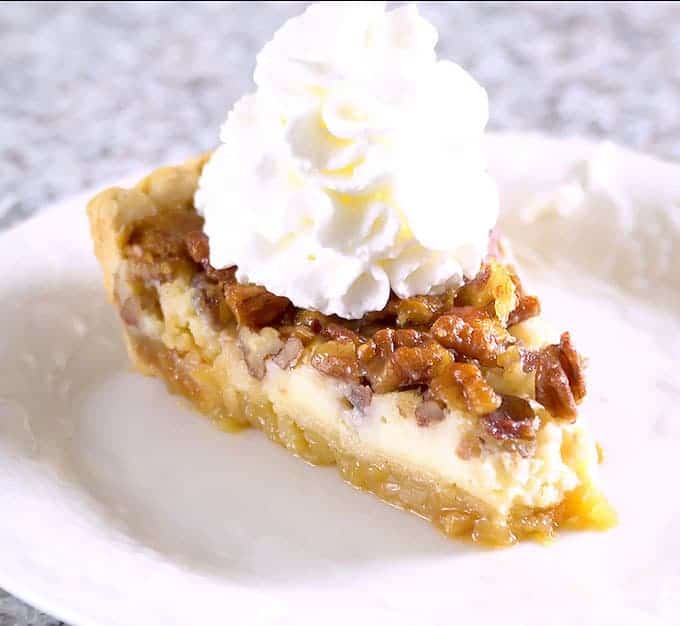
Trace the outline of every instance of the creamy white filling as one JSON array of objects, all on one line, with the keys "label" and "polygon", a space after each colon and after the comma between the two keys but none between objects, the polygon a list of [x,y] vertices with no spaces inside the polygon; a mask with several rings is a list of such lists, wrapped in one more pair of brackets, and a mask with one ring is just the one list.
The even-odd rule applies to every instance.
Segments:
[{"label": "creamy white filling", "polygon": [[498,198],[495,184],[487,173],[482,141],[488,114],[487,93],[461,67],[436,57],[437,31],[410,5],[386,12],[384,2],[312,4],[302,15],[287,22],[258,55],[255,77],[257,92],[238,100],[221,130],[221,144],[203,170],[195,200],[196,207],[204,216],[214,267],[238,266],[237,280],[265,285],[271,292],[289,297],[296,306],[352,319],[385,306],[391,289],[401,297],[440,292],[475,274],[487,250],[489,233],[497,218]]},{"label": "creamy white filling", "polygon": [[252,399],[271,402],[277,414],[291,417],[301,425],[339,442],[346,451],[380,459],[388,459],[419,475],[427,476],[445,484],[455,485],[484,502],[502,518],[506,516],[513,506],[546,507],[559,503],[568,492],[580,484],[576,468],[596,474],[597,454],[595,443],[581,420],[574,424],[548,422],[539,429],[535,454],[529,458],[507,452],[484,452],[477,458],[464,459],[455,454],[461,439],[474,425],[474,418],[459,412],[448,412],[445,421],[426,427],[418,426],[412,413],[401,414],[398,404],[400,393],[374,395],[365,415],[347,407],[343,384],[321,374],[308,365],[300,365],[291,370],[283,370],[269,361],[264,379],[258,382],[248,372],[239,349],[233,342],[223,343],[223,352],[218,362],[229,382]]}]

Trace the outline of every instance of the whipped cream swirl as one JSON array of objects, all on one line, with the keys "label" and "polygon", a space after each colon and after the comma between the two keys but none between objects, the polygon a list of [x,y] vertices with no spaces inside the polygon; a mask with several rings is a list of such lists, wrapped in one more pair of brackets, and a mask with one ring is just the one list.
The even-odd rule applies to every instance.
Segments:
[{"label": "whipped cream swirl", "polygon": [[264,285],[270,292],[288,297],[296,306],[355,319],[385,306],[391,290],[401,297],[439,293],[476,273],[487,250],[489,234],[497,219],[498,197],[495,184],[487,173],[482,141],[489,111],[485,90],[457,64],[436,57],[437,30],[411,4],[386,12],[384,2],[314,4],[300,16],[286,22],[259,54],[254,75],[257,91],[238,100],[221,130],[221,144],[204,168],[194,202],[205,218],[205,231],[210,240],[211,262],[215,267],[238,266],[237,280]]}]

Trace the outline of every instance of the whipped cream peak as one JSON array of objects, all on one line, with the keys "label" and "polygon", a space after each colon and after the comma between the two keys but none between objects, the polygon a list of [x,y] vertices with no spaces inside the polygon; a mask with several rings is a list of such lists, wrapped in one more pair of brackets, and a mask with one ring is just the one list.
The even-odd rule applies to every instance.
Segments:
[{"label": "whipped cream peak", "polygon": [[254,78],[258,90],[236,102],[220,132],[221,144],[204,168],[195,200],[210,240],[211,262],[215,267],[238,266],[237,280],[264,285],[270,292],[288,297],[296,306],[354,319],[384,307],[392,290],[401,297],[442,292],[476,273],[486,253],[490,234],[498,215],[498,197],[494,181],[488,176],[482,142],[488,115],[487,93],[460,66],[436,57],[437,30],[410,4],[387,12],[384,2],[314,3],[301,15],[286,22],[258,54]]}]

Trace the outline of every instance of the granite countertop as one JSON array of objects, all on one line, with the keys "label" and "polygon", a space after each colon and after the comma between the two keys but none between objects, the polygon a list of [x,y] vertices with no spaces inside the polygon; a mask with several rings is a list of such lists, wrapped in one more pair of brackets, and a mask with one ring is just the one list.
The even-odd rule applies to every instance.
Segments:
[{"label": "granite countertop", "polygon": [[[298,3],[83,3],[3,3],[0,18],[0,229],[16,223],[56,200],[134,171],[166,162],[178,161],[216,145],[218,128],[236,97],[250,88],[255,53],[284,19],[300,11]],[[537,130],[559,135],[581,134],[607,138],[674,160],[680,160],[680,4],[648,2],[616,3],[464,3],[421,3],[423,12],[437,25],[441,32],[440,53],[462,64],[488,89],[491,105],[491,129]],[[61,623],[36,611],[0,590],[0,626],[54,626]]]}]

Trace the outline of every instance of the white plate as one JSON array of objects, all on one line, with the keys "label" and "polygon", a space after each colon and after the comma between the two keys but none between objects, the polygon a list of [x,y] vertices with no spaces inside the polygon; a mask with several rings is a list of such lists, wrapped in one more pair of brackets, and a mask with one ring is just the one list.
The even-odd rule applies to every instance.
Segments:
[{"label": "white plate", "polygon": [[[585,229],[572,219],[549,214],[535,232],[550,243],[550,272],[528,268],[550,318],[560,326],[572,328],[580,348],[591,356],[591,392],[587,411],[610,456],[604,470],[606,487],[621,515],[621,524],[610,533],[565,535],[548,548],[530,544],[493,552],[449,541],[420,519],[389,507],[343,484],[334,470],[310,467],[254,432],[225,435],[168,395],[160,382],[131,373],[119,336],[119,325],[104,296],[89,239],[82,198],[74,199],[0,236],[0,586],[43,609],[79,626],[155,625],[372,623],[379,618],[396,623],[617,624],[677,624],[680,612],[680,519],[677,482],[680,471],[680,410],[669,401],[679,396],[678,264],[668,267],[667,259],[678,260],[680,213],[665,210],[680,198],[680,169],[615,149],[613,178],[622,180],[631,221],[599,232],[596,221]],[[594,150],[592,144],[510,136],[492,139],[493,169],[503,183],[504,201],[509,209],[575,175],[577,161]],[[671,252],[639,269],[635,252],[650,243],[636,231],[647,215],[667,224],[657,236]],[[521,240],[519,213],[511,210],[505,217],[505,228]],[[567,253],[579,261],[556,282],[555,271]],[[648,282],[634,281],[644,269]]]}]

